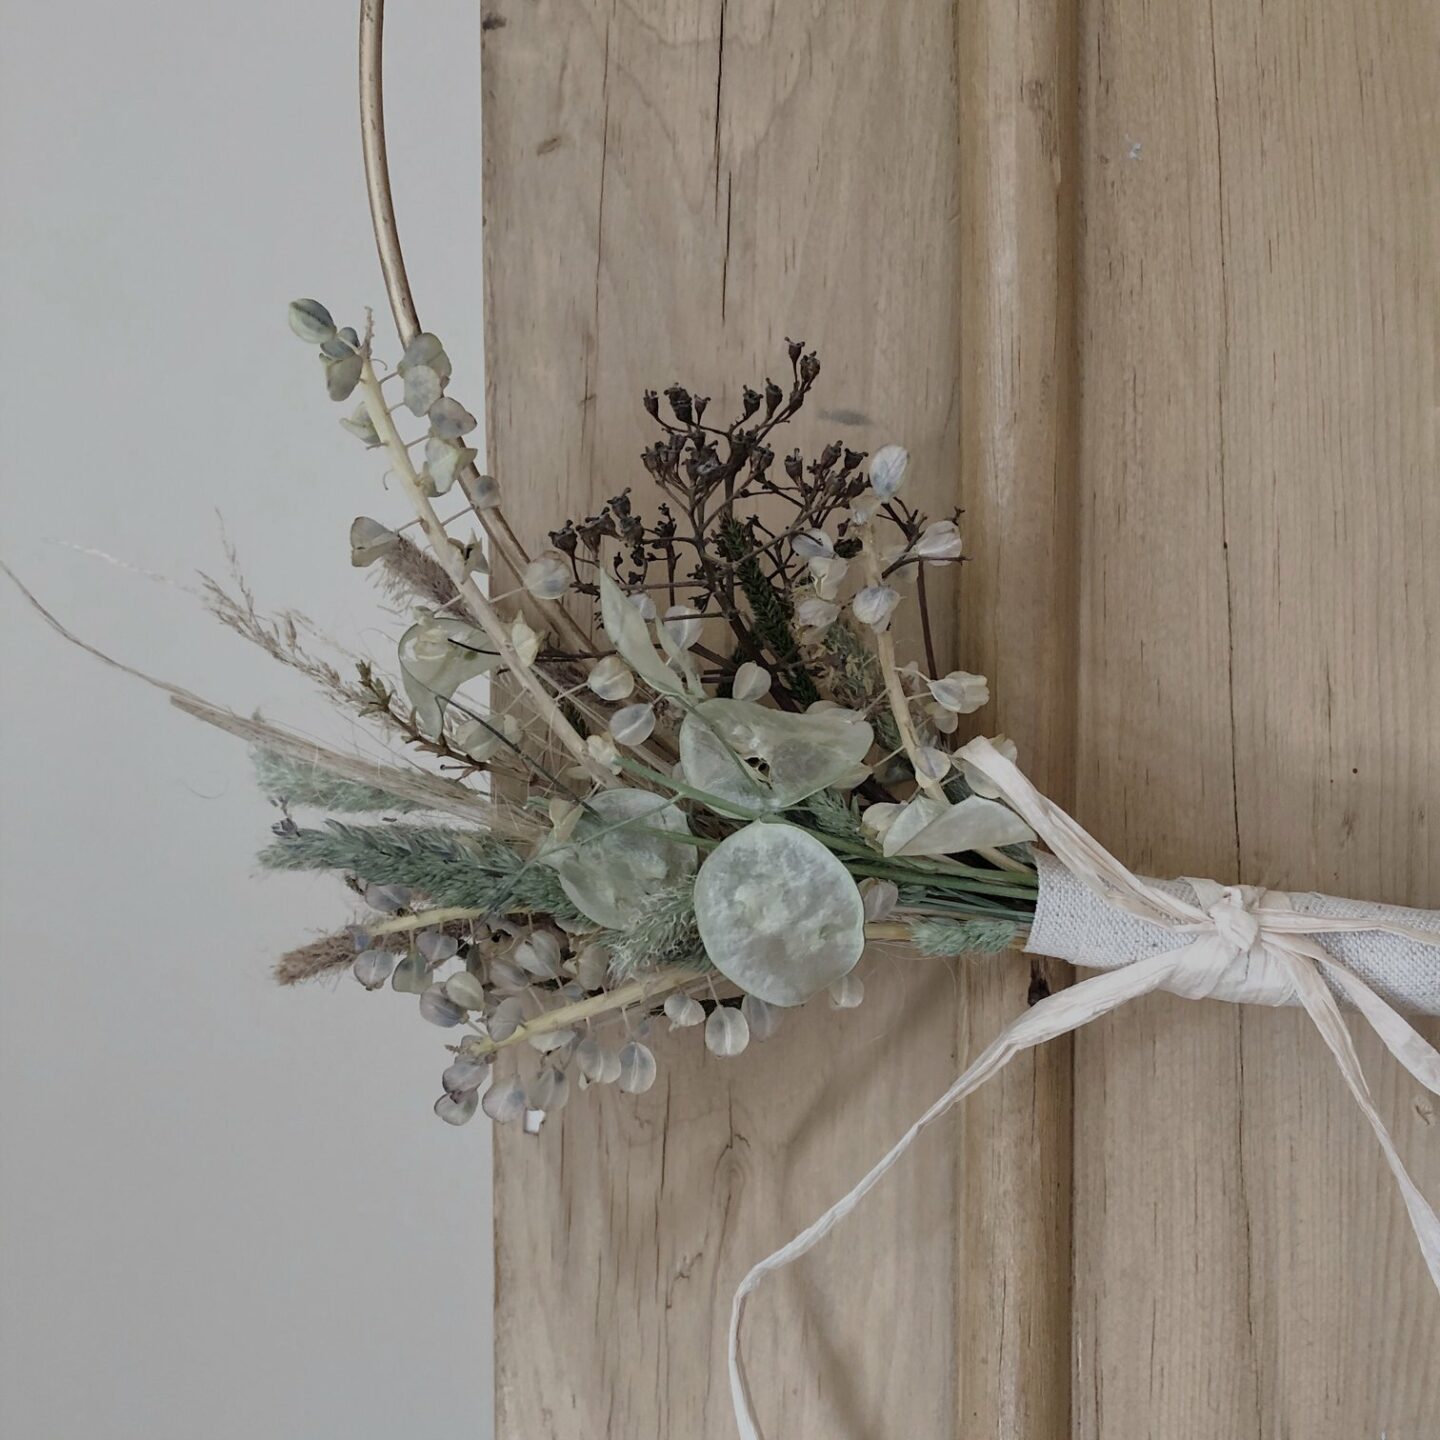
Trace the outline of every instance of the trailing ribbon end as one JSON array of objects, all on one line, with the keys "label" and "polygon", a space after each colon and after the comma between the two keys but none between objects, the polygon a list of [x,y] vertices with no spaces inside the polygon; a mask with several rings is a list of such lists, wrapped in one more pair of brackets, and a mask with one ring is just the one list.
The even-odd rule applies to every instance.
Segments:
[{"label": "trailing ribbon end", "polygon": [[[860,1204],[923,1131],[1025,1050],[1079,1028],[1142,995],[1162,989],[1194,998],[1215,997],[1250,1003],[1303,1005],[1332,1054],[1350,1091],[1374,1132],[1398,1186],[1432,1280],[1440,1291],[1440,1218],[1409,1176],[1373,1100],[1332,988],[1357,1009],[1400,1063],[1430,1092],[1440,1096],[1440,1054],[1351,965],[1319,944],[1316,936],[1368,933],[1397,937],[1423,949],[1428,980],[1440,975],[1440,913],[1357,906],[1364,914],[1308,914],[1297,908],[1295,896],[1204,880],[1187,881],[1193,901],[1175,887],[1135,876],[1057,806],[1036,791],[1023,774],[986,739],[976,739],[959,752],[1043,838],[1066,873],[1118,912],[1158,928],[1168,940],[1149,940],[1152,949],[1041,1000],[1007,1027],[856,1185],[796,1238],[752,1268],[739,1285],[732,1308],[728,1356],[732,1403],[741,1440],[763,1440],[742,1358],[741,1333],[747,1300],[765,1277],[809,1251]],[[1026,948],[1044,954],[1042,926]],[[1043,911],[1046,865],[1041,863]]]}]

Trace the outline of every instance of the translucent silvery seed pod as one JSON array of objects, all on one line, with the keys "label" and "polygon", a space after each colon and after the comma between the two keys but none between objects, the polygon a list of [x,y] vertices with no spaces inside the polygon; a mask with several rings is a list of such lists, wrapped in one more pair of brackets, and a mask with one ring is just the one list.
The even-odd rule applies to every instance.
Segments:
[{"label": "translucent silvery seed pod", "polygon": [[443,1094],[435,1104],[434,1113],[448,1124],[458,1126],[467,1123],[475,1114],[480,1102],[479,1093],[473,1089],[459,1094]]},{"label": "translucent silvery seed pod", "polygon": [[431,477],[432,485],[437,494],[444,494],[452,487],[459,473],[472,463],[478,454],[476,450],[466,447],[457,440],[447,440],[431,434],[426,440],[424,452],[426,473]]},{"label": "translucent silvery seed pod", "polygon": [[502,497],[501,488],[494,476],[486,474],[476,474],[466,487],[467,497],[475,509],[489,509],[498,507],[501,503]]},{"label": "translucent silvery seed pod", "polygon": [[350,355],[342,359],[326,362],[325,369],[327,392],[332,400],[338,402],[348,399],[360,381],[363,365],[361,356]]},{"label": "translucent silvery seed pod", "polygon": [[868,586],[857,593],[852,603],[853,614],[860,622],[873,627],[880,627],[888,623],[890,617],[900,601],[900,594],[891,587],[882,584]]},{"label": "translucent silvery seed pod", "polygon": [[605,1067],[605,1053],[603,1045],[597,1036],[592,1033],[583,1037],[577,1045],[574,1054],[574,1059],[577,1069],[584,1079],[592,1083],[600,1083]]},{"label": "translucent silvery seed pod", "polygon": [[382,987],[390,978],[395,965],[396,958],[393,953],[379,949],[367,949],[358,954],[352,964],[352,972],[359,983],[368,990],[375,990]]},{"label": "translucent silvery seed pod", "polygon": [[433,966],[440,964],[452,958],[458,953],[459,943],[457,938],[441,930],[435,929],[421,932],[415,941],[416,947],[427,962]]},{"label": "translucent silvery seed pod", "polygon": [[374,563],[396,546],[399,538],[396,532],[370,517],[358,516],[352,522],[349,534],[352,567],[364,568]]},{"label": "translucent silvery seed pod", "polygon": [[682,649],[688,649],[700,639],[703,630],[704,618],[691,605],[672,605],[666,610],[662,625],[673,641]]},{"label": "translucent silvery seed pod", "polygon": [[705,1024],[705,1045],[712,1053],[722,1057],[733,1057],[739,1055],[748,1046],[750,1035],[748,1022],[740,1009],[732,1006],[722,1005],[713,1010]]},{"label": "translucent silvery seed pod", "polygon": [[916,555],[929,562],[938,564],[960,559],[963,548],[962,536],[953,521],[938,521],[929,525],[916,541],[913,550]]},{"label": "translucent silvery seed pod", "polygon": [[792,544],[795,554],[807,560],[818,558],[827,558],[834,555],[834,543],[825,531],[818,529],[812,529],[804,532],[794,538]]},{"label": "translucent silvery seed pod", "polygon": [[414,366],[426,366],[432,369],[446,382],[451,376],[451,363],[439,338],[431,332],[421,332],[414,337],[406,347],[396,368],[402,372]]},{"label": "translucent silvery seed pod", "polygon": [[466,1010],[483,1010],[486,1000],[484,986],[476,976],[465,970],[449,977],[444,983],[446,996],[454,1003]]},{"label": "translucent silvery seed pod", "polygon": [[951,757],[949,753],[932,746],[922,746],[917,749],[914,759],[914,765],[917,775],[927,780],[936,781],[942,780],[951,768]]},{"label": "translucent silvery seed pod", "polygon": [[885,500],[893,497],[903,482],[909,462],[908,452],[899,445],[887,445],[876,451],[869,461],[871,485],[876,494]]},{"label": "translucent silvery seed pod", "polygon": [[462,1023],[465,1018],[465,1011],[447,996],[443,986],[436,984],[428,987],[420,996],[419,1007],[422,1018],[442,1028],[449,1028]]},{"label": "translucent silvery seed pod", "polygon": [[839,618],[840,608],[833,602],[811,597],[801,601],[796,610],[796,618],[803,627],[813,630],[826,630]]},{"label": "translucent silvery seed pod", "polygon": [[653,733],[656,725],[656,715],[653,706],[647,703],[624,707],[612,715],[610,723],[610,733],[616,743],[628,747],[636,747],[645,743]]},{"label": "translucent silvery seed pod", "polygon": [[451,397],[442,397],[430,407],[428,414],[433,433],[443,439],[457,439],[473,431],[478,425],[477,418]]},{"label": "translucent silvery seed pod", "polygon": [[780,1013],[778,1009],[757,997],[748,994],[743,997],[741,1004],[741,1012],[747,1022],[751,1037],[758,1042],[763,1042],[769,1039],[780,1026]]},{"label": "translucent silvery seed pod", "polygon": [[459,1095],[478,1090],[485,1081],[490,1072],[490,1065],[480,1060],[465,1058],[459,1058],[446,1068],[442,1077],[442,1084],[445,1091],[452,1095]]},{"label": "translucent silvery seed pod", "polygon": [[318,301],[306,298],[290,302],[287,315],[289,326],[298,337],[309,343],[321,345],[333,339],[337,332],[332,316],[326,307]]},{"label": "translucent silvery seed pod", "polygon": [[486,1018],[486,1023],[490,1036],[496,1041],[504,1041],[510,1039],[526,1018],[525,1000],[520,996],[511,996],[499,1002]]},{"label": "translucent silvery seed pod", "polygon": [[581,950],[575,961],[575,979],[587,992],[603,988],[610,964],[610,953],[603,945],[591,944]]},{"label": "translucent silvery seed pod", "polygon": [[538,978],[548,979],[558,977],[561,971],[561,952],[559,942],[551,932],[542,930],[535,932],[517,944],[511,953],[511,958],[527,973]]},{"label": "translucent silvery seed pod", "polygon": [[431,984],[427,965],[417,952],[411,951],[397,965],[391,977],[392,988],[400,993],[422,994]]},{"label": "translucent silvery seed pod", "polygon": [[700,1024],[706,1019],[703,1007],[694,997],[677,990],[667,997],[664,1006],[664,1012],[671,1024],[672,1028],[685,1028]]},{"label": "translucent silvery seed pod", "polygon": [[858,1008],[864,1000],[864,984],[860,977],[853,971],[831,984],[828,989],[830,1003],[834,1009],[845,1009]]},{"label": "translucent silvery seed pod", "polygon": [[411,899],[411,891],[405,886],[367,884],[362,891],[362,896],[367,904],[383,913],[394,914],[408,907]]},{"label": "translucent silvery seed pod", "polygon": [[587,678],[587,685],[600,699],[610,702],[621,700],[633,693],[635,684],[634,674],[619,656],[612,655],[600,660],[593,668]]},{"label": "translucent silvery seed pod", "polygon": [[503,991],[522,991],[530,984],[530,978],[519,966],[504,958],[498,957],[489,962],[488,971],[490,982],[496,988]]},{"label": "translucent silvery seed pod", "polygon": [[770,691],[772,679],[770,671],[754,662],[747,661],[738,667],[732,682],[731,696],[736,700],[757,701]]},{"label": "translucent silvery seed pod", "polygon": [[635,1040],[624,1045],[618,1056],[619,1071],[618,1082],[621,1089],[627,1093],[638,1094],[646,1092],[654,1085],[657,1075],[657,1067],[655,1059],[648,1047]]},{"label": "translucent silvery seed pod", "polygon": [[576,982],[572,981],[562,985],[557,993],[559,998],[566,1003],[575,1003],[586,998],[586,989]]},{"label": "translucent silvery seed pod", "polygon": [[572,576],[569,567],[559,555],[544,554],[532,560],[526,567],[522,579],[525,589],[538,598],[544,600],[556,600],[562,597],[570,587]]},{"label": "translucent silvery seed pod", "polygon": [[870,923],[876,923],[887,919],[898,903],[899,895],[898,887],[891,881],[871,878],[865,881],[860,887],[864,908],[865,920]]},{"label": "translucent silvery seed pod", "polygon": [[498,1082],[487,1091],[481,1101],[481,1109],[494,1123],[511,1124],[520,1120],[526,1108],[526,1094],[522,1086],[513,1079],[503,1083]]},{"label": "translucent silvery seed pod", "polygon": [[962,671],[954,671],[939,679],[929,680],[927,684],[935,701],[944,708],[959,714],[973,713],[988,703],[990,697],[986,677]]},{"label": "translucent silvery seed pod", "polygon": [[352,327],[347,326],[338,330],[334,338],[321,344],[320,349],[323,356],[333,360],[345,358],[359,350],[360,338],[358,332]]},{"label": "translucent silvery seed pod", "polygon": [[622,1066],[620,1053],[610,1049],[604,1053],[599,1083],[606,1084],[615,1084],[622,1076]]},{"label": "translucent silvery seed pod", "polygon": [[408,410],[416,417],[424,417],[442,396],[443,386],[440,376],[427,365],[409,366],[403,372],[403,402]]},{"label": "translucent silvery seed pod", "polygon": [[540,1070],[527,1089],[528,1104],[532,1109],[553,1112],[563,1108],[569,1096],[569,1079],[564,1071],[548,1066]]},{"label": "translucent silvery seed pod", "polygon": [[531,1036],[528,1042],[531,1048],[539,1053],[546,1054],[563,1050],[575,1041],[575,1031],[568,1029],[548,1031]]}]

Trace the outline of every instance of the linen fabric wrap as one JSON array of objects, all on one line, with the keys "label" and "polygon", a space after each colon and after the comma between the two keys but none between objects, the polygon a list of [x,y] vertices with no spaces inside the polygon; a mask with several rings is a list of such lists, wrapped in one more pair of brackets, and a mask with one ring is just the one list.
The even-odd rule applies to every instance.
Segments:
[{"label": "linen fabric wrap", "polygon": [[[1176,948],[1175,931],[1113,906],[1048,853],[1036,852],[1040,891],[1027,951],[1092,969],[1109,970]],[[1312,938],[1373,990],[1398,1009],[1424,1015],[1440,1015],[1440,951],[1405,936],[1380,930],[1320,933]],[[1280,1006],[1301,1003],[1287,972],[1261,957],[1240,957],[1204,991],[1213,999]],[[1272,894],[1300,914],[1320,918],[1374,918],[1394,926],[1440,931],[1440,912],[1363,902],[1311,893]],[[1143,882],[1190,904],[1200,903],[1193,885],[1187,880],[1166,881],[1147,879]],[[1195,992],[1167,983],[1162,988],[1193,996]],[[1332,978],[1324,977],[1338,998],[1345,999]]]}]

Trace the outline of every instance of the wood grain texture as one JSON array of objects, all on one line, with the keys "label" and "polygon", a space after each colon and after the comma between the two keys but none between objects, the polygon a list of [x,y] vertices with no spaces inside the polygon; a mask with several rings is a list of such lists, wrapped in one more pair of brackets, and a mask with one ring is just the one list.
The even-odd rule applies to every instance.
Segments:
[{"label": "wood grain texture", "polygon": [[[1439,15],[1426,3],[1149,6],[1138,0],[1102,0],[1084,13],[1081,305],[1083,487],[1078,817],[1136,868],[1440,905],[1440,631],[1436,341],[1440,318]],[[1430,1437],[1440,1425],[1440,1310],[1368,1131],[1304,1017],[1160,999],[1090,1028],[1076,1040],[1075,1435]],[[1384,1113],[1423,1188],[1440,1191],[1440,1143],[1424,1094],[1360,1041]]]},{"label": "wood grain texture", "polygon": [[[994,538],[1018,515],[1051,532],[1056,588],[967,632],[967,664],[996,661],[1067,592],[1066,524],[1055,496],[1061,430],[1038,398],[1063,386],[1056,358],[1014,354],[1045,331],[1057,303],[1056,125],[1032,99],[1011,116],[1015,156],[1043,167],[1046,199],[1017,253],[1008,222],[1030,203],[998,166],[984,226],[961,225],[959,14],[949,0],[792,0],[782,6],[751,0],[495,0],[484,58],[490,460],[526,540],[628,486],[650,493],[636,457],[649,432],[639,393],[678,379],[730,408],[741,384],[782,368],[787,333],[817,345],[825,368],[819,394],[795,436],[813,450],[834,437],[864,449],[898,438],[912,450],[916,493],[938,515],[960,503],[959,473],[975,476],[972,516]],[[497,1405],[500,1436],[731,1435],[722,1346],[731,1293],[746,1268],[799,1229],[855,1180],[957,1073],[960,1057],[1026,1000],[1028,966],[994,962],[972,978],[935,962],[871,955],[866,1006],[848,1015],[813,1006],[738,1064],[705,1055],[694,1033],[658,1038],[661,1080],[649,1097],[583,1096],[537,1142],[502,1134],[496,1144]],[[906,1428],[1001,1435],[1023,1420],[1051,1431],[1068,1410],[1065,1350],[1054,1346],[1068,1275],[1068,1056],[1023,1065],[959,1126],[928,1142],[841,1237],[770,1284],[752,1307],[748,1336],[761,1411],[773,1434],[867,1437]],[[989,720],[1041,748],[1042,678],[1018,668]],[[962,447],[962,330],[990,355],[994,402]],[[985,309],[992,247],[1046,269],[1043,283]],[[1024,563],[1019,539],[977,569],[974,616]],[[958,661],[954,571],[932,593],[943,657]],[[1039,43],[995,10],[997,56]],[[985,84],[980,60],[961,45],[967,84]]]},{"label": "wood grain texture", "polygon": [[[942,598],[944,651],[993,676],[992,725],[1016,737],[1030,773],[1133,866],[1440,906],[1440,399],[1440,19],[1428,0],[1156,6],[1141,0],[787,0],[489,0],[484,70],[489,457],[526,539],[642,479],[640,390],[679,379],[728,408],[740,383],[779,368],[786,333],[819,346],[826,372],[798,440],[909,444],[928,508],[966,507],[964,594]],[[1066,1047],[1023,1060],[925,1143],[835,1240],[768,1285],[750,1312],[760,1409],[773,1435],[923,1435],[1426,1440],[1440,1429],[1440,1315],[1371,1138],[1304,1018],[1157,998],[1088,1029]],[[842,1193],[1048,975],[1012,957],[950,970],[882,954],[867,960],[868,1004],[848,1016],[813,1007],[738,1064],[706,1056],[693,1035],[657,1038],[662,1080],[648,1097],[582,1097],[537,1141],[502,1133],[496,1145],[497,1399],[500,1438],[731,1434],[722,1336],[738,1276]],[[1421,1185],[1440,1194],[1440,1118],[1361,1040],[1383,1110]]]}]

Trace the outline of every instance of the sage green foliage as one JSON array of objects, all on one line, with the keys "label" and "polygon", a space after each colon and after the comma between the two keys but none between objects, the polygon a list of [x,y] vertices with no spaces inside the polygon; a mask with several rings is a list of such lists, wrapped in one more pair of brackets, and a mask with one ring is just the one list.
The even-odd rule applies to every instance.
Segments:
[{"label": "sage green foliage", "polygon": [[876,655],[845,619],[840,619],[830,626],[823,638],[835,667],[831,680],[835,698],[849,707],[867,714],[883,748],[891,752],[902,751],[903,746],[893,714],[887,705],[874,703],[883,696],[884,682]]},{"label": "sage green foliage", "polygon": [[912,942],[925,956],[948,957],[972,952],[994,953],[1014,946],[1023,930],[1021,923],[1001,920],[960,920],[927,917],[911,921],[909,928]]},{"label": "sage green foliage", "polygon": [[258,857],[262,867],[272,870],[331,870],[353,875],[370,884],[407,886],[423,893],[434,905],[503,912],[536,912],[575,922],[584,920],[562,890],[553,870],[527,862],[505,842],[485,833],[408,825],[358,826],[330,820],[324,830],[302,828],[276,839]]},{"label": "sage green foliage", "polygon": [[611,953],[611,976],[617,981],[623,981],[661,966],[674,965],[708,969],[709,963],[696,925],[693,884],[689,882],[656,892],[650,897],[630,930],[604,932],[597,938]]},{"label": "sage green foliage", "polygon": [[726,559],[737,562],[735,573],[751,609],[755,635],[763,647],[779,664],[779,681],[801,702],[808,705],[821,698],[814,681],[806,668],[791,628],[792,609],[788,593],[767,578],[753,552],[745,530],[733,518],[723,523],[718,532],[719,549]]},{"label": "sage green foliage", "polygon": [[270,749],[255,748],[251,756],[258,785],[269,798],[290,804],[343,813],[409,812],[417,808],[414,803],[373,787],[340,776]]},{"label": "sage green foliage", "polygon": [[835,838],[868,845],[861,825],[859,808],[855,801],[834,790],[828,789],[817,792],[806,800],[802,808],[819,831]]}]

